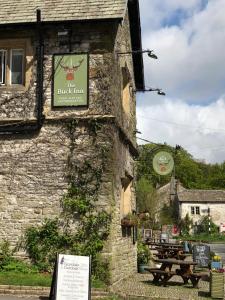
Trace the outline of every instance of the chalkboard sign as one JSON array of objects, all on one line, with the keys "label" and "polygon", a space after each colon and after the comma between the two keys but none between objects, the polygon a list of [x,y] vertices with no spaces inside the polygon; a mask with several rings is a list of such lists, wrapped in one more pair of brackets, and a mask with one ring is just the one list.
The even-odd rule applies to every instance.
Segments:
[{"label": "chalkboard sign", "polygon": [[193,260],[198,263],[198,266],[203,267],[207,267],[209,266],[210,258],[210,247],[208,245],[200,244],[198,245],[194,245],[193,248]]},{"label": "chalkboard sign", "polygon": [[57,260],[54,272],[53,277],[50,295],[51,300],[90,300],[90,257],[85,256],[81,256],[58,254]]}]

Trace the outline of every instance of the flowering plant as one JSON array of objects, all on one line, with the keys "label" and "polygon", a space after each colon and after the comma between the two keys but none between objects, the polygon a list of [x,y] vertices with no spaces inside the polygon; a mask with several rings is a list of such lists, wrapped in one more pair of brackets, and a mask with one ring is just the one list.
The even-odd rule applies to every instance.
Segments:
[{"label": "flowering plant", "polygon": [[214,272],[219,273],[224,273],[225,271],[225,269],[221,268],[219,269],[213,269],[210,271]]}]

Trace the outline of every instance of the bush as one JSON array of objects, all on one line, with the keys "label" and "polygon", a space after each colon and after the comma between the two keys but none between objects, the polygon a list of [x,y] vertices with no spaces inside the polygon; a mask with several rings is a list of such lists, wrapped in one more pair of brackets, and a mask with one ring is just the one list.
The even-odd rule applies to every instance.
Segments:
[{"label": "bush", "polygon": [[151,254],[150,256],[150,251],[147,245],[146,245],[142,242],[138,242],[137,247],[137,261],[138,265],[141,264],[148,264]]}]

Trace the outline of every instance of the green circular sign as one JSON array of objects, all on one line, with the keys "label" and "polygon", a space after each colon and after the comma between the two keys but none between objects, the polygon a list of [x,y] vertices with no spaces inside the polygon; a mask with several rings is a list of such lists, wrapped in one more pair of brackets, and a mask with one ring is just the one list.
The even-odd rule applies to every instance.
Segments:
[{"label": "green circular sign", "polygon": [[169,152],[163,151],[159,151],[161,152],[156,153],[153,159],[153,168],[157,174],[162,175],[167,175],[172,172],[174,165],[174,161],[172,156]]}]

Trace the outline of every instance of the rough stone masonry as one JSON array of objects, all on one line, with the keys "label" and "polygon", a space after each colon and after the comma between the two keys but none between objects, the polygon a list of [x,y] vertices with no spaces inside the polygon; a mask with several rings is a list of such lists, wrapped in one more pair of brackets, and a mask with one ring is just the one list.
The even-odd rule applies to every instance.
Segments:
[{"label": "rough stone masonry", "polygon": [[[68,157],[77,165],[81,166],[87,160],[97,165],[102,163],[102,156],[98,154],[102,148],[107,149],[106,166],[104,172],[99,194],[98,207],[104,207],[112,216],[110,236],[104,250],[104,255],[110,259],[111,283],[116,282],[136,271],[136,246],[133,242],[132,234],[122,231],[121,220],[124,214],[122,206],[123,180],[127,178],[131,181],[130,194],[130,212],[135,209],[135,199],[134,184],[132,180],[135,176],[134,160],[136,153],[136,145],[134,133],[136,128],[135,109],[135,94],[131,91],[135,89],[133,64],[131,55],[119,56],[115,53],[123,51],[131,51],[130,29],[128,12],[124,19],[121,23],[108,20],[103,23],[99,21],[89,22],[78,22],[70,24],[71,34],[70,44],[61,45],[57,33],[65,29],[65,25],[60,23],[54,24],[43,24],[44,62],[44,71],[43,94],[44,101],[43,112],[45,118],[42,128],[38,131],[32,133],[0,135],[0,241],[7,239],[13,247],[20,242],[26,228],[32,225],[42,224],[44,218],[53,218],[61,212],[60,202],[68,189]],[[24,86],[0,85],[0,126],[37,119],[37,101],[36,97],[37,77],[37,62],[36,49],[38,42],[34,26],[8,24],[5,28],[0,27],[0,49],[9,47],[25,49],[25,58],[26,65]],[[85,108],[52,108],[51,103],[52,65],[53,53],[88,52],[90,57],[89,76],[89,106]],[[71,149],[71,138],[68,132],[67,124],[72,120],[76,121],[73,144]],[[128,99],[123,100],[125,85],[124,73],[128,82]],[[99,125],[95,134],[91,129],[92,120]]]}]

